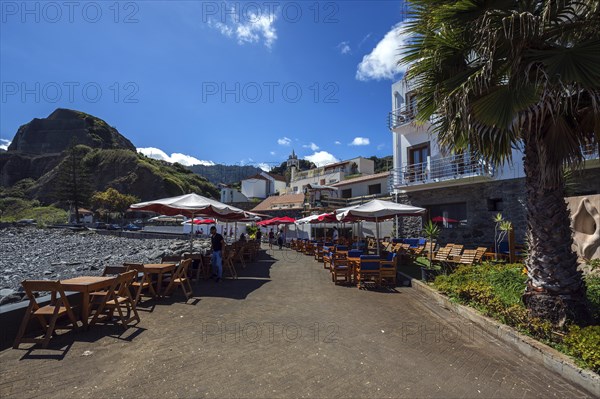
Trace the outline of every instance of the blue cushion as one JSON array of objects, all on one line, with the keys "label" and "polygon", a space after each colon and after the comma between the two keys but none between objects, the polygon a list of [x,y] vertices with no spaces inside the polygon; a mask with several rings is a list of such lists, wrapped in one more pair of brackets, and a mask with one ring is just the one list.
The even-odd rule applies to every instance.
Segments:
[{"label": "blue cushion", "polygon": [[388,261],[392,261],[396,255],[396,254],[391,252],[389,254],[388,252],[386,259],[384,260]]},{"label": "blue cushion", "polygon": [[404,242],[405,244],[409,244],[411,248],[412,247],[417,247],[419,242],[419,239],[411,238],[407,239],[405,239]]},{"label": "blue cushion", "polygon": [[363,253],[363,251],[358,250],[354,249],[349,251],[347,256],[349,257],[358,258],[356,257],[361,257]]},{"label": "blue cushion", "polygon": [[333,242],[327,242],[322,245],[326,246],[332,246],[334,245]]},{"label": "blue cushion", "polygon": [[426,243],[426,239],[424,238],[419,238],[418,240],[418,244],[419,246],[427,244]]},{"label": "blue cushion", "polygon": [[348,249],[348,247],[343,245],[339,245],[336,247],[338,251],[347,251]]},{"label": "blue cushion", "polygon": [[393,238],[392,241],[394,243],[403,243],[403,239],[401,238]]},{"label": "blue cushion", "polygon": [[360,258],[361,259],[360,264],[360,269],[363,270],[379,270],[380,266],[379,260],[379,256],[377,255],[361,255]]}]

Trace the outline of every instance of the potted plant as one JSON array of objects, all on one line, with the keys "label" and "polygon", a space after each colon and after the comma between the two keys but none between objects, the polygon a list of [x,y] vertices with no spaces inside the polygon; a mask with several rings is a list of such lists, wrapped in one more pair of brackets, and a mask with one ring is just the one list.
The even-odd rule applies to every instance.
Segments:
[{"label": "potted plant", "polygon": [[495,246],[494,250],[495,254],[495,261],[498,261],[498,256],[500,244],[503,242],[506,236],[512,228],[512,223],[504,219],[502,214],[500,212],[494,216],[493,220],[495,224],[495,237],[494,242]]},{"label": "potted plant", "polygon": [[440,229],[438,225],[430,220],[424,225],[423,232],[427,239],[430,244],[430,249],[428,252],[428,265],[421,265],[421,276],[423,281],[428,281],[432,280],[435,276],[437,272],[433,265],[433,250],[435,241],[440,233]]}]

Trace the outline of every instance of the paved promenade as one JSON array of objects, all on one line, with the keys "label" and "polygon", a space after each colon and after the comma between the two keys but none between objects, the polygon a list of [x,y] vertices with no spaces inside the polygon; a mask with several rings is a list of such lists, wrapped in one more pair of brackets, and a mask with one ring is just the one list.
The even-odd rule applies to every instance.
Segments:
[{"label": "paved promenade", "polygon": [[169,398],[173,397],[264,398],[294,397],[443,398],[570,398],[589,397],[586,393],[458,317],[434,304],[413,289],[401,287],[391,291],[372,291],[334,285],[320,263],[290,250],[273,250],[241,272],[239,280],[216,283],[206,280],[194,286],[197,299],[184,304],[180,293],[175,298],[158,301],[152,312],[140,311],[142,322],[124,333],[115,326],[98,327],[86,332],[65,335],[51,342],[51,349],[7,350],[0,352],[0,398],[51,397],[128,397]]}]

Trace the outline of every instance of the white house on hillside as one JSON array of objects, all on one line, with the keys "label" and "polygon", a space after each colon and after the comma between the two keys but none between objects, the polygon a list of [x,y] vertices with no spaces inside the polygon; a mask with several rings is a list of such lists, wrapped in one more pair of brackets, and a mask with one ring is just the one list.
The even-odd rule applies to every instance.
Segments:
[{"label": "white house on hillside", "polygon": [[248,198],[259,198],[264,199],[271,195],[285,191],[286,187],[286,182],[283,176],[272,174],[262,171],[260,173],[242,180],[241,187],[241,194]]}]

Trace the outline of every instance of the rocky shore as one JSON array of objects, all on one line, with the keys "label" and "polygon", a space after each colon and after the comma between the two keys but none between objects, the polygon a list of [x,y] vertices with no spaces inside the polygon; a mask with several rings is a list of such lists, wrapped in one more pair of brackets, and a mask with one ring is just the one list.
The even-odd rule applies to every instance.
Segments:
[{"label": "rocky shore", "polygon": [[[162,256],[181,254],[190,250],[189,241],[170,239],[139,239],[97,234],[93,231],[74,232],[61,229],[40,229],[34,227],[10,228],[0,230],[0,305],[23,300],[24,294],[20,282],[25,279],[66,279],[82,275],[100,275],[106,265],[119,265],[125,262],[159,262]],[[195,239],[194,244],[194,252],[205,252],[210,246],[209,239]]]}]

